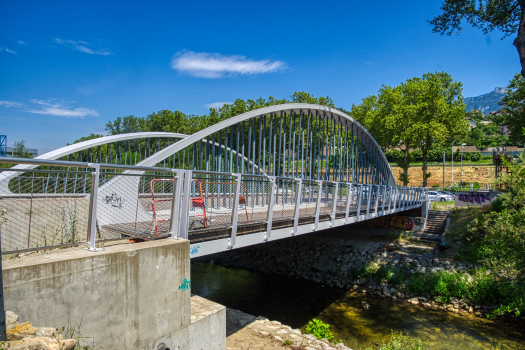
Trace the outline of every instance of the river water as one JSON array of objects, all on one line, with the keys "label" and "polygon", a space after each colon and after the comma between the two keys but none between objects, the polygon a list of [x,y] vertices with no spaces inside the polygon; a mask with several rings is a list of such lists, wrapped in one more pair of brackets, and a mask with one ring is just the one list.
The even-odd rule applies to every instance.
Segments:
[{"label": "river water", "polygon": [[[302,330],[309,320],[317,318],[330,324],[335,338],[343,340],[347,346],[355,350],[359,350],[388,339],[392,330],[396,332],[404,330],[421,339],[426,349],[455,349],[459,350],[482,349],[525,349],[525,326],[521,324],[507,324],[474,317],[466,317],[447,312],[428,309],[398,301],[351,292],[304,280],[294,279],[281,275],[255,272],[240,268],[227,268],[211,263],[196,263],[191,265],[191,281],[192,293],[226,306],[252,315],[265,317]],[[371,305],[369,311],[362,308],[363,300]]]}]

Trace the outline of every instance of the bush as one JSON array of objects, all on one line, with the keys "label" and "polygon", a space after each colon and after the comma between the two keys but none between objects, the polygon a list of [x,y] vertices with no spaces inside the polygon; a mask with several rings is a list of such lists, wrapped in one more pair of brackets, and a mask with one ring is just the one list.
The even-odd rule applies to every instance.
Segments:
[{"label": "bush", "polygon": [[308,334],[312,334],[318,338],[318,339],[322,339],[325,338],[330,341],[334,338],[334,337],[329,329],[330,325],[323,322],[317,319],[313,319],[313,320],[309,322],[306,328],[306,333]]},{"label": "bush", "polygon": [[481,158],[481,153],[477,152],[473,152],[471,157],[471,161],[479,161]]}]

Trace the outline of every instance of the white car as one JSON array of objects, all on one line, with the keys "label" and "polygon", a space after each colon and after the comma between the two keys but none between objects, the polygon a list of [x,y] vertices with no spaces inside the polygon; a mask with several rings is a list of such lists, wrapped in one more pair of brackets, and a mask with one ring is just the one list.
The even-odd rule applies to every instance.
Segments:
[{"label": "white car", "polygon": [[428,200],[433,201],[443,201],[441,202],[448,201],[452,201],[454,200],[454,196],[446,194],[443,194],[437,191],[428,191],[427,196],[428,194]]}]

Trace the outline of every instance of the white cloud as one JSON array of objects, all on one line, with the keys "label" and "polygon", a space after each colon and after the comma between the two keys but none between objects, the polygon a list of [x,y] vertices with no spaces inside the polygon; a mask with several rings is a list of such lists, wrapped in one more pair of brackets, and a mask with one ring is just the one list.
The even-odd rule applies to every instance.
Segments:
[{"label": "white cloud", "polygon": [[105,49],[99,49],[93,48],[94,45],[84,41],[76,41],[65,39],[55,38],[55,42],[64,46],[70,49],[90,54],[103,55],[109,55],[112,53]]},{"label": "white cloud", "polygon": [[0,48],[0,51],[4,51],[11,54],[16,54],[18,53],[8,48]]},{"label": "white cloud", "polygon": [[46,100],[48,101],[32,99],[30,102],[38,106],[35,108],[26,111],[30,113],[50,115],[66,117],[74,117],[83,118],[87,116],[99,116],[99,113],[95,110],[87,108],[82,107],[72,108],[65,105],[65,103],[60,102],[56,102],[53,100]]},{"label": "white cloud", "polygon": [[28,43],[24,41],[21,40],[17,40],[17,43],[20,45],[27,45]]},{"label": "white cloud", "polygon": [[12,101],[0,101],[0,105],[7,107],[21,107],[22,105],[21,103]]},{"label": "white cloud", "polygon": [[281,61],[260,60],[258,61],[248,59],[244,56],[235,55],[227,56],[215,53],[215,54],[203,52],[199,53],[190,51],[181,51],[173,56],[171,63],[171,67],[175,70],[197,77],[204,78],[220,78],[226,75],[233,75],[237,74],[246,75],[269,73],[284,69],[286,68],[285,62]]},{"label": "white cloud", "polygon": [[232,102],[230,101],[226,101],[222,102],[217,102],[211,103],[206,105],[207,108],[213,108],[217,109],[221,108],[224,104],[232,104]]}]

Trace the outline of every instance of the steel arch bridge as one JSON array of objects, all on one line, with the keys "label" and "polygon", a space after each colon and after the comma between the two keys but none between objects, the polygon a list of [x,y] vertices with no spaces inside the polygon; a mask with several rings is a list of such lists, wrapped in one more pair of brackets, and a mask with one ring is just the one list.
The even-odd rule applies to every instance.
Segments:
[{"label": "steel arch bridge", "polygon": [[[135,239],[164,236],[190,239],[192,257],[315,231],[420,207],[426,198],[425,189],[396,187],[394,176],[380,147],[367,130],[350,116],[336,109],[318,105],[295,103],[259,108],[225,120],[191,135],[152,132],[114,135],[78,143],[45,154],[33,160],[18,160],[19,165],[0,173],[0,204],[9,205],[14,209],[29,205],[30,214],[27,234],[9,233],[5,250],[33,249],[47,245],[49,233],[39,223],[61,228],[58,242],[65,245],[79,242],[79,235],[67,228],[78,221],[84,225],[79,230],[88,232],[86,240],[94,250],[95,243],[126,238]],[[50,211],[51,206],[63,214],[31,214],[38,204]],[[125,144],[123,158],[119,142]],[[78,178],[83,179],[83,186],[78,185]]]}]

